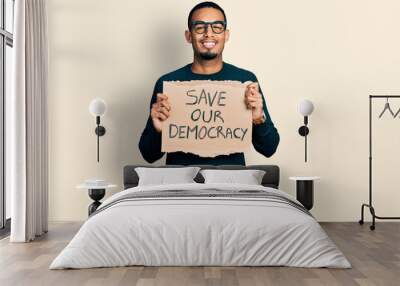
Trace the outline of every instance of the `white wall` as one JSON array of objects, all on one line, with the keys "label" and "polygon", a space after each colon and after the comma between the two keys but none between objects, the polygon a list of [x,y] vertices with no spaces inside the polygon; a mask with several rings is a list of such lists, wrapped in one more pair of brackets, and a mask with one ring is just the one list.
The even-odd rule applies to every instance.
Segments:
[{"label": "white wall", "polygon": [[[323,177],[316,184],[314,215],[321,221],[354,221],[359,219],[360,203],[368,199],[368,94],[400,94],[400,54],[399,19],[400,1],[383,0],[324,1],[318,0],[288,1],[217,1],[226,11],[231,38],[225,49],[224,60],[252,71],[257,75],[264,92],[271,116],[282,138],[277,153],[271,158],[266,158],[253,150],[245,155],[247,164],[278,164],[281,168],[281,188],[294,195],[294,182],[287,180],[290,175],[317,175]],[[76,190],[75,186],[86,178],[101,177],[122,186],[122,169],[124,165],[145,163],[138,149],[138,142],[147,118],[151,94],[156,79],[163,74],[189,63],[192,59],[192,49],[184,40],[187,14],[197,1],[160,1],[48,0],[50,51],[50,91],[49,95],[50,137],[50,220],[84,220],[87,215],[87,206],[90,202],[86,192]],[[397,205],[400,201],[398,173],[399,119],[374,120],[375,136],[374,197],[379,215],[399,215]],[[95,96],[107,100],[108,110],[103,120],[108,133],[100,140],[101,162],[96,163],[95,119],[88,113],[88,104]],[[303,120],[297,110],[298,104],[305,97],[315,103],[315,112],[310,116],[309,162],[304,164],[304,139],[296,133]],[[375,119],[383,107],[384,101],[376,102]],[[400,100],[392,104],[396,110],[400,107]]]}]

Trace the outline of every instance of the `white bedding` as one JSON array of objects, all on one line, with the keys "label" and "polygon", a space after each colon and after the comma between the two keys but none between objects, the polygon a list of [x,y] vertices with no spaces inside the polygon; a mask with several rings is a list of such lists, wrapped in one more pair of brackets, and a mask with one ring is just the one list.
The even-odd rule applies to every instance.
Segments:
[{"label": "white bedding", "polygon": [[179,184],[135,187],[116,194],[104,201],[97,213],[86,221],[72,240],[50,265],[50,269],[103,267],[135,265],[156,266],[192,266],[196,265],[233,266],[281,266],[351,268],[350,264],[313,217],[293,206],[277,201],[258,198],[234,197],[183,197],[118,200],[138,192],[153,191],[183,190],[205,192],[209,189],[221,191],[262,191],[272,195],[280,195],[295,201],[292,197],[279,190],[262,186],[231,184],[191,184]]}]

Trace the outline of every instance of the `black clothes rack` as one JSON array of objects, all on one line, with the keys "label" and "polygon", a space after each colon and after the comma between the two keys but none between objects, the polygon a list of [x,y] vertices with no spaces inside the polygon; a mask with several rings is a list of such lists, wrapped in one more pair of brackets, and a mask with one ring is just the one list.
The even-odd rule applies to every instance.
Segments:
[{"label": "black clothes rack", "polygon": [[372,216],[372,224],[370,227],[371,231],[375,229],[375,219],[391,220],[392,219],[400,219],[400,217],[384,217],[376,215],[375,210],[373,206],[372,199],[372,103],[373,99],[380,98],[386,98],[384,99],[393,98],[400,98],[400,95],[370,95],[369,98],[369,202],[368,204],[364,203],[362,204],[361,209],[361,219],[359,220],[359,224],[363,225],[364,221],[364,207],[368,207]]}]

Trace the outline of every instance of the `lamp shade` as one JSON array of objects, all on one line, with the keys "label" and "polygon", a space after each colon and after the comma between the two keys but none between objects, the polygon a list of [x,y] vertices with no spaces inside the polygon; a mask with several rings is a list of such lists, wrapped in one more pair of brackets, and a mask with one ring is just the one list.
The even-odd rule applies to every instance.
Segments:
[{"label": "lamp shade", "polygon": [[303,116],[307,116],[311,114],[313,112],[314,108],[314,106],[312,102],[308,100],[303,100],[302,102],[301,100],[299,107],[299,111]]},{"label": "lamp shade", "polygon": [[90,102],[89,109],[90,113],[94,116],[101,116],[105,114],[106,110],[106,104],[104,100],[100,98],[95,98]]}]

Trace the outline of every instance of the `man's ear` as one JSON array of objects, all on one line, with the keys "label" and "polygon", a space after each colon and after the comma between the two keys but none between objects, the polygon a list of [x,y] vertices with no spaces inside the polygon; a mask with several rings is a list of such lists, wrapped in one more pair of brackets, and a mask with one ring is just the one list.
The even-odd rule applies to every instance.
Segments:
[{"label": "man's ear", "polygon": [[188,43],[192,43],[192,39],[190,31],[186,30],[185,33],[185,38]]},{"label": "man's ear", "polygon": [[230,30],[228,29],[226,30],[225,31],[225,41],[226,43],[229,39],[230,35]]}]

